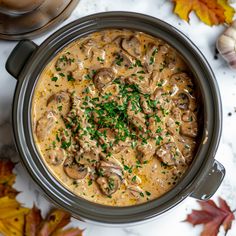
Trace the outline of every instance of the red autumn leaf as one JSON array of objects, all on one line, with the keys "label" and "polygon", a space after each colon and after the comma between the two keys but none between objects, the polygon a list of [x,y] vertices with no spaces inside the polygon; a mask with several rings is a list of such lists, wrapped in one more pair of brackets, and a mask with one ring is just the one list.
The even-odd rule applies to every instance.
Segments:
[{"label": "red autumn leaf", "polygon": [[36,236],[37,230],[42,220],[41,212],[37,207],[33,206],[33,207],[30,211],[25,217],[25,236]]},{"label": "red autumn leaf", "polygon": [[54,209],[48,214],[46,218],[42,223],[39,231],[37,235],[38,236],[48,236],[50,235],[59,229],[62,228],[70,222],[70,214],[64,211],[58,209]]},{"label": "red autumn leaf", "polygon": [[13,198],[19,193],[11,186],[14,184],[16,176],[15,175],[12,171],[15,165],[14,163],[9,160],[2,159],[4,160],[0,160],[0,197],[7,196],[11,197],[9,198]]},{"label": "red autumn leaf", "polygon": [[201,210],[192,210],[192,213],[188,215],[186,221],[192,224],[193,225],[204,224],[204,227],[201,236],[217,236],[220,226],[223,226],[226,233],[231,228],[232,222],[235,218],[234,214],[233,213],[228,205],[226,201],[221,198],[219,198],[219,208],[212,199],[204,202],[202,201],[198,201],[201,207]]},{"label": "red autumn leaf", "polygon": [[81,230],[78,228],[68,228],[70,229],[62,230],[57,230],[54,234],[53,232],[52,236],[82,236],[83,230]]}]

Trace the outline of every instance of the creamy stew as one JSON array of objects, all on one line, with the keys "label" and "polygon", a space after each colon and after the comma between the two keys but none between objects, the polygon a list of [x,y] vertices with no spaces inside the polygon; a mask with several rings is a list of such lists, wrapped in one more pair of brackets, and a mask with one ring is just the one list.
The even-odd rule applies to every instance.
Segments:
[{"label": "creamy stew", "polygon": [[100,204],[115,206],[125,206],[139,204],[159,197],[174,187],[189,166],[195,154],[199,132],[199,109],[196,90],[191,73],[179,53],[163,41],[143,33],[126,30],[112,29],[93,33],[70,44],[55,56],[42,72],[35,89],[32,105],[32,121],[35,143],[46,165],[57,179],[67,188],[78,196]]}]

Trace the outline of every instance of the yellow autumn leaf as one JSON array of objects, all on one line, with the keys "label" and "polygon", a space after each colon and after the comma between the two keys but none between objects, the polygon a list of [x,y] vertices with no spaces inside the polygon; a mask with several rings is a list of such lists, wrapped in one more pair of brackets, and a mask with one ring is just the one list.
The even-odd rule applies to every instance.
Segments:
[{"label": "yellow autumn leaf", "polygon": [[2,220],[6,218],[13,217],[15,217],[22,214],[27,214],[29,210],[28,208],[22,208],[24,207],[17,208],[13,208],[10,207],[6,208],[2,208],[0,211],[0,220]]},{"label": "yellow autumn leaf", "polygon": [[19,236],[23,236],[24,234],[24,229],[25,215],[29,212],[28,208],[21,207],[21,205],[14,197],[13,199],[7,196],[0,198],[0,232],[2,235],[11,236],[9,235]]},{"label": "yellow autumn leaf", "polygon": [[9,235],[19,236],[23,236],[24,234],[24,230],[25,216],[25,212],[21,212],[21,214],[17,214],[16,216],[7,218],[0,220],[0,232],[2,232],[2,234]]},{"label": "yellow autumn leaf", "polygon": [[15,208],[20,206],[20,204],[14,197],[13,199],[8,197],[9,196],[5,196],[5,197],[0,198],[0,213],[2,209],[5,208],[12,207],[10,208]]},{"label": "yellow autumn leaf", "polygon": [[55,209],[48,214],[44,221],[41,215],[41,211],[35,206],[31,209],[22,207],[21,203],[17,201],[15,197],[19,193],[13,187],[15,180],[15,175],[13,171],[15,164],[8,160],[0,160],[0,235],[7,236],[25,236],[48,235],[69,236],[82,236],[83,231],[78,228],[71,228],[63,230],[63,227],[67,225],[70,221],[70,214],[59,209]]},{"label": "yellow autumn leaf", "polygon": [[193,11],[194,11],[200,20],[206,24],[212,26],[212,25],[216,25],[224,23],[228,23],[227,24],[231,23],[235,12],[233,8],[228,4],[227,0],[172,0],[175,4],[174,11],[179,17],[187,21],[189,21],[189,14]]}]

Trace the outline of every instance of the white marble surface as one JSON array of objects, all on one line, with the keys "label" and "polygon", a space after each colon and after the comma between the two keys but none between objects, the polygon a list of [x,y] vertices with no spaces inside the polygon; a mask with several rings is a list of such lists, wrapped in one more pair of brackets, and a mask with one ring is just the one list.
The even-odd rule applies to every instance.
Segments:
[{"label": "white marble surface", "polygon": [[[214,59],[216,38],[223,30],[224,26],[214,27],[209,27],[200,22],[195,15],[191,14],[190,25],[180,19],[172,13],[172,2],[165,0],[118,0],[114,1],[108,0],[82,0],[71,16],[64,24],[81,17],[92,13],[106,11],[119,10],[139,12],[154,16],[164,20],[176,27],[188,36],[199,48],[207,58],[215,73],[221,91],[223,106],[223,132],[221,142],[216,157],[226,168],[227,174],[223,183],[215,195],[214,199],[221,196],[228,200],[232,208],[236,209],[236,115],[235,111],[236,103],[236,71],[229,69],[224,61],[220,58],[217,60]],[[119,236],[135,235],[144,236],[164,235],[167,236],[178,235],[187,236],[191,235],[196,236],[200,234],[201,226],[193,228],[188,224],[181,222],[192,209],[199,207],[194,199],[188,198],[183,203],[173,210],[155,221],[128,228],[110,228],[91,225],[74,220],[72,224],[86,229],[84,233],[85,236],[104,236],[108,235]],[[16,43],[10,42],[0,41],[0,121],[0,157],[12,157],[15,161],[19,159],[14,147],[10,121],[12,100],[16,82],[5,70],[5,63],[6,59]],[[18,195],[18,199],[26,205],[31,207],[34,201],[45,213],[51,205],[35,188],[35,186],[22,166],[19,163],[16,168],[17,177],[16,188],[22,192]],[[236,222],[234,222],[232,229],[227,236],[235,236],[236,228]],[[39,45],[49,34],[34,40]],[[224,235],[222,228],[219,235]],[[227,114],[232,113],[231,117]]]}]

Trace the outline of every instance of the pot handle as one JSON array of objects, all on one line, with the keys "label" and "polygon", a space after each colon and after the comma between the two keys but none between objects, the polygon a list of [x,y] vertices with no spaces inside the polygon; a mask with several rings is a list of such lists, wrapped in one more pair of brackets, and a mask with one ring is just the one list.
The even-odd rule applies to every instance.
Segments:
[{"label": "pot handle", "polygon": [[225,174],[225,169],[223,165],[216,160],[214,160],[213,165],[208,172],[208,174],[199,186],[195,189],[191,195],[191,197],[196,198],[200,200],[207,200],[211,198],[217,190],[219,187],[224,178]]},{"label": "pot handle", "polygon": [[7,60],[5,67],[8,72],[14,77],[17,79],[20,73],[24,67],[28,60],[32,54],[38,47],[33,41],[29,40],[21,40],[15,47],[12,51]]}]

